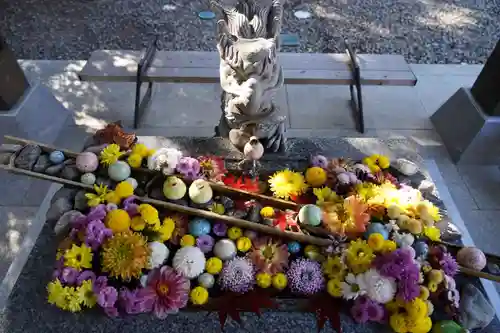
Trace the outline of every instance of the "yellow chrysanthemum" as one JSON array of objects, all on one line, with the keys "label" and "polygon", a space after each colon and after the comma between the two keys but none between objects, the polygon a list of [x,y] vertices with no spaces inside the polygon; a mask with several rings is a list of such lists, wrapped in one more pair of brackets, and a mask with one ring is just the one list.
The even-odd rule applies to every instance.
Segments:
[{"label": "yellow chrysanthemum", "polygon": [[427,303],[423,300],[422,299],[417,297],[413,301],[405,303],[404,307],[409,318],[413,319],[414,320],[418,320],[422,319],[427,316],[428,312],[428,310]]},{"label": "yellow chrysanthemum", "polygon": [[327,284],[327,292],[333,297],[342,297],[343,293],[342,292],[342,280],[341,280],[337,278],[333,278],[335,279],[330,279]]},{"label": "yellow chrysanthemum", "polygon": [[438,207],[437,207],[431,202],[427,200],[423,200],[416,205],[415,209],[417,213],[420,217],[425,218],[430,217],[433,221],[438,222],[441,218],[440,212]]},{"label": "yellow chrysanthemum", "polygon": [[270,218],[274,217],[275,213],[275,211],[273,207],[267,206],[265,207],[263,207],[260,211],[260,215],[264,218]]},{"label": "yellow chrysanthemum", "polygon": [[92,308],[96,303],[96,298],[93,289],[93,285],[91,280],[85,280],[82,284],[81,286],[76,289],[77,293],[82,304],[86,306],[87,307]]},{"label": "yellow chrysanthemum", "polygon": [[214,203],[210,206],[210,210],[215,213],[220,215],[224,215],[225,211],[225,206],[219,203]]},{"label": "yellow chrysanthemum", "polygon": [[330,256],[323,262],[322,267],[323,273],[330,279],[337,279],[342,280],[344,277],[346,272],[346,268],[347,268],[340,257],[341,256],[336,256],[332,257]]},{"label": "yellow chrysanthemum", "polygon": [[111,211],[106,215],[105,220],[105,225],[115,233],[121,232],[129,230],[131,222],[131,219],[128,212],[122,209],[116,209]]},{"label": "yellow chrysanthemum", "polygon": [[195,305],[202,305],[206,303],[207,303],[209,296],[208,290],[200,286],[196,286],[198,287],[193,288],[190,293],[190,298],[191,302]]},{"label": "yellow chrysanthemum", "polygon": [[319,207],[320,206],[326,203],[340,203],[342,198],[335,193],[331,188],[327,187],[322,187],[324,188],[315,188],[313,189],[313,193],[316,197],[317,199],[316,203]]},{"label": "yellow chrysanthemum", "polygon": [[397,243],[391,240],[386,240],[383,247],[382,252],[386,253],[395,251],[397,248]]},{"label": "yellow chrysanthemum", "polygon": [[110,165],[118,161],[118,160],[124,153],[125,152],[120,152],[120,146],[116,144],[110,144],[101,152],[100,157],[101,162],[105,165]]},{"label": "yellow chrysanthemum", "polygon": [[421,319],[416,322],[414,327],[413,328],[412,333],[429,333],[432,328],[432,322],[431,318],[427,316],[427,317]]},{"label": "yellow chrysanthemum", "polygon": [[80,299],[78,291],[73,287],[65,287],[66,291],[66,303],[65,310],[67,310],[73,312],[78,312],[82,310],[82,306],[81,308],[82,303],[81,299]]},{"label": "yellow chrysanthemum", "polygon": [[357,239],[356,241],[352,241],[347,249],[347,253],[346,258],[347,264],[355,274],[361,273],[369,269],[372,262],[375,256],[372,249],[368,246],[367,242],[361,239]]},{"label": "yellow chrysanthemum", "polygon": [[89,207],[93,207],[97,206],[103,202],[105,201],[106,195],[107,195],[109,191],[106,185],[100,184],[101,185],[94,184],[94,189],[95,193],[86,193],[85,196],[88,200],[87,203]]},{"label": "yellow chrysanthemum", "polygon": [[121,199],[118,194],[114,191],[111,191],[107,193],[104,199],[105,202],[113,204],[118,205],[121,203]]},{"label": "yellow chrysanthemum", "polygon": [[374,233],[370,235],[367,242],[370,248],[375,251],[379,251],[383,250],[385,242],[385,240],[382,234],[378,233]]},{"label": "yellow chrysanthemum", "polygon": [[278,290],[282,290],[285,289],[288,283],[288,281],[287,276],[283,273],[276,273],[272,278],[272,284],[274,288]]},{"label": "yellow chrysanthemum", "polygon": [[53,304],[61,308],[64,306],[65,302],[66,292],[59,279],[54,280],[56,281],[49,282],[47,286],[48,298],[48,302],[49,304]]},{"label": "yellow chrysanthemum", "polygon": [[146,224],[142,217],[140,216],[136,216],[131,219],[131,221],[130,226],[133,231],[140,231],[144,230]]},{"label": "yellow chrysanthemum", "polygon": [[147,224],[149,224],[153,225],[157,223],[159,223],[159,215],[158,210],[149,204],[143,204],[139,205],[138,210],[139,213]]},{"label": "yellow chrysanthemum", "polygon": [[276,197],[286,199],[288,199],[292,196],[296,196],[300,195],[306,191],[308,186],[305,182],[304,176],[300,173],[291,171],[287,169],[279,171],[269,178],[270,189]]},{"label": "yellow chrysanthemum", "polygon": [[136,143],[132,148],[132,154],[136,154],[142,157],[147,157],[149,154],[149,149],[146,145],[141,143]]},{"label": "yellow chrysanthemum", "polygon": [[217,274],[222,270],[223,264],[221,259],[217,257],[212,257],[207,260],[205,265],[205,269],[208,273],[213,275]]},{"label": "yellow chrysanthemum", "polygon": [[160,235],[162,241],[166,241],[170,239],[172,236],[173,232],[175,228],[175,222],[172,218],[168,217],[166,217],[163,221],[163,223],[159,229],[158,231]]},{"label": "yellow chrysanthemum", "polygon": [[93,254],[90,248],[83,244],[80,246],[73,244],[71,249],[66,250],[64,257],[65,265],[80,270],[83,268],[88,268],[89,270],[92,266],[92,262]]},{"label": "yellow chrysanthemum", "polygon": [[142,269],[148,268],[149,258],[151,251],[148,245],[145,237],[138,233],[128,231],[115,234],[103,244],[102,257],[102,270],[108,273],[112,277],[119,278],[125,281],[129,281],[133,278],[139,278],[142,273]]},{"label": "yellow chrysanthemum", "polygon": [[432,241],[440,241],[440,231],[437,227],[433,226],[429,227],[424,227],[424,235]]},{"label": "yellow chrysanthemum", "polygon": [[114,191],[118,196],[119,198],[124,199],[133,195],[134,193],[134,189],[131,183],[130,183],[126,181],[121,181],[123,182],[118,183]]},{"label": "yellow chrysanthemum", "polygon": [[405,315],[400,313],[397,313],[390,316],[389,323],[392,329],[397,333],[406,333],[408,332]]},{"label": "yellow chrysanthemum", "polygon": [[270,287],[272,283],[272,278],[270,274],[269,273],[261,272],[257,274],[256,275],[256,284],[261,288],[265,289]]},{"label": "yellow chrysanthemum", "polygon": [[137,168],[141,167],[143,161],[143,157],[138,154],[131,154],[127,159],[128,164],[133,168]]},{"label": "yellow chrysanthemum", "polygon": [[394,313],[398,313],[403,309],[405,304],[401,299],[397,298],[396,298],[391,301],[385,304],[385,306],[387,310],[390,314]]}]

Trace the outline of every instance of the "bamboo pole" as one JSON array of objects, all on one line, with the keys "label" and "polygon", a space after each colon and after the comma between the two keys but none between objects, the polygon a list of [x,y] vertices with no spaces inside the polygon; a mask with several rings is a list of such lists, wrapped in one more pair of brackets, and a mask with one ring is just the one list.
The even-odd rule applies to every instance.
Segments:
[{"label": "bamboo pole", "polygon": [[491,274],[485,272],[479,271],[461,266],[459,266],[459,271],[464,274],[467,275],[485,279],[496,282],[496,283],[500,283],[500,276]]}]

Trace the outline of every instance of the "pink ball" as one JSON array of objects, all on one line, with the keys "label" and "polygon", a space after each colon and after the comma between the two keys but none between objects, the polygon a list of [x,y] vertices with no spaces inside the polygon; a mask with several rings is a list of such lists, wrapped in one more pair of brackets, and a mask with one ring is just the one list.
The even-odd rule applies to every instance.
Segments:
[{"label": "pink ball", "polygon": [[459,250],[456,258],[458,263],[463,266],[472,269],[481,271],[480,270],[484,269],[487,263],[486,258],[484,254],[480,249],[473,247],[466,247]]},{"label": "pink ball", "polygon": [[76,159],[76,166],[79,171],[85,173],[93,172],[97,169],[99,165],[99,161],[97,155],[91,152],[83,152],[78,155]]}]

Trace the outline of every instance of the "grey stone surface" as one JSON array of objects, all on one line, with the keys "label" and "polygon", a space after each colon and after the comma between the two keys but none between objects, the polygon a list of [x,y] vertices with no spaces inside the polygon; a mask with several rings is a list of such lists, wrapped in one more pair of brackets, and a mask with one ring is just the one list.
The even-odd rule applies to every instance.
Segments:
[{"label": "grey stone surface", "polygon": [[14,163],[15,167],[27,170],[32,170],[39,157],[41,153],[41,149],[39,146],[30,144],[24,147],[15,158]]},{"label": "grey stone surface", "polygon": [[49,167],[51,163],[50,164],[49,156],[45,154],[43,154],[39,156],[34,166],[33,167],[33,171],[42,173]]},{"label": "grey stone surface", "polygon": [[52,176],[58,175],[65,167],[66,166],[62,163],[58,164],[52,165],[45,170],[45,173]]},{"label": "grey stone surface", "polygon": [[476,329],[481,329],[488,326],[495,316],[495,311],[487,299],[479,289],[472,285],[468,284],[461,290],[460,307],[460,320],[464,328],[471,330]]},{"label": "grey stone surface", "polygon": [[451,97],[431,116],[431,120],[436,130],[440,136],[449,153],[452,160],[457,163],[470,164],[494,164],[498,165],[500,162],[500,145],[498,145],[500,138],[500,117],[495,117],[487,116],[476,103],[470,93],[469,89],[461,88]]},{"label": "grey stone surface", "polygon": [[77,169],[75,165],[66,165],[61,172],[61,177],[70,180],[75,180],[79,179],[80,175],[80,173]]},{"label": "grey stone surface", "polygon": [[463,180],[466,185],[479,209],[490,210],[495,210],[500,209],[500,170],[497,165],[485,166],[465,166],[463,165],[458,167]]},{"label": "grey stone surface", "polygon": [[8,164],[13,153],[5,152],[0,152],[0,164]]}]

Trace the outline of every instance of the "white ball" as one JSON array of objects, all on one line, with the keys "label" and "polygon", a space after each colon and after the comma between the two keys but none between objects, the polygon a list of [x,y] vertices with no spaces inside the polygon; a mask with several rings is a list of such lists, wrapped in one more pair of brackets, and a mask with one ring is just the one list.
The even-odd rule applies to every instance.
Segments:
[{"label": "white ball", "polygon": [[220,258],[221,260],[226,261],[234,258],[237,252],[236,247],[233,241],[229,239],[222,239],[218,241],[217,241],[213,249],[213,251],[216,257]]},{"label": "white ball", "polygon": [[159,242],[150,242],[149,246],[151,250],[151,254],[149,260],[150,268],[152,269],[161,266],[168,259],[169,253],[169,249],[163,243]]},{"label": "white ball", "polygon": [[125,181],[129,183],[131,186],[132,184],[133,189],[135,190],[137,188],[138,184],[137,180],[134,178],[130,177],[125,180]]},{"label": "white ball", "polygon": [[201,286],[207,289],[208,289],[212,288],[215,282],[214,276],[208,273],[203,273],[198,277],[198,281],[200,285]]},{"label": "white ball", "polygon": [[186,278],[191,279],[198,277],[199,275],[203,273],[205,267],[206,259],[203,253],[199,248],[191,246],[187,246],[178,250],[174,256],[172,263],[173,268],[179,273],[185,276]]},{"label": "white ball", "polygon": [[81,176],[81,181],[82,183],[87,185],[91,185],[95,184],[96,180],[96,176],[92,173],[86,173]]}]

